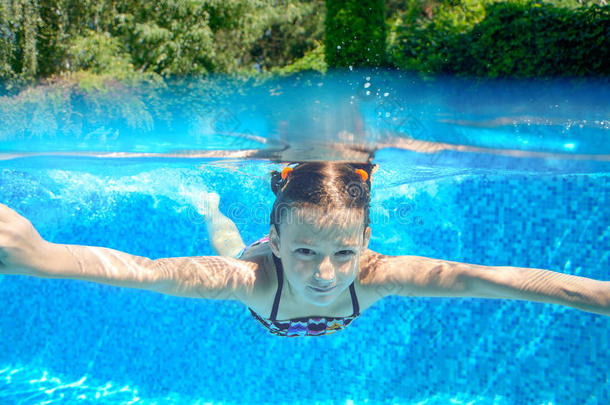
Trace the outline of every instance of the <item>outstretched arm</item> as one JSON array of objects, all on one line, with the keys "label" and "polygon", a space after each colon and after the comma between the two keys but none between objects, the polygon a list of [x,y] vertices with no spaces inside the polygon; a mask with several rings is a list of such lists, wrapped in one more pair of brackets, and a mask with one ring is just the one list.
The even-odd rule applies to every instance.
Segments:
[{"label": "outstretched arm", "polygon": [[382,256],[376,275],[371,282],[375,285],[383,287],[375,289],[386,295],[443,297],[462,297],[508,299],[522,300],[562,305],[571,307],[584,311],[610,316],[610,282],[571,275],[541,269],[504,266],[487,266],[440,260],[416,256]]},{"label": "outstretched arm", "polygon": [[199,298],[222,299],[241,299],[254,284],[255,264],[227,257],[210,256],[166,258],[153,260],[102,247],[56,244],[43,240],[30,222],[8,207],[0,203],[0,274],[26,275],[39,277],[75,279],[101,283],[122,287],[145,289],[166,294]]}]

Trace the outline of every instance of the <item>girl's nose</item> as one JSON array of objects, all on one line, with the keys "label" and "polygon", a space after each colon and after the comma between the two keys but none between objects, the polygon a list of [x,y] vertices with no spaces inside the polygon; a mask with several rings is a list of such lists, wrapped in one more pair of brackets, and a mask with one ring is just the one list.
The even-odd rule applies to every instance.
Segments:
[{"label": "girl's nose", "polygon": [[335,274],[334,267],[331,262],[329,257],[325,257],[316,272],[315,276],[318,280],[331,283],[335,278]]}]

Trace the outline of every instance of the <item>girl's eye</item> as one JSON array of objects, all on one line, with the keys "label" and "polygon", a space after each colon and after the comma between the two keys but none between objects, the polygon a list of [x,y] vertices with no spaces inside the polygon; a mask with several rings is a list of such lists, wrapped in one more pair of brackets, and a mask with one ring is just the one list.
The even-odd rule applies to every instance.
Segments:
[{"label": "girl's eye", "polygon": [[354,252],[350,250],[345,250],[338,252],[344,255],[350,255],[354,254]]},{"label": "girl's eye", "polygon": [[[295,251],[298,252],[298,253],[308,255],[313,252],[312,250],[304,248],[300,248]],[[350,250],[343,250],[337,253],[344,256],[345,256],[354,254],[354,252]]]}]

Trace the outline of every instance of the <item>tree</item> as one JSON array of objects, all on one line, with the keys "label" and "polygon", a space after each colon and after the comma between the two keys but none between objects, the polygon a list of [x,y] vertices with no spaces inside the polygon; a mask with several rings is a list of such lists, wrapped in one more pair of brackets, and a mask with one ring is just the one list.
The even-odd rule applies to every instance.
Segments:
[{"label": "tree", "polygon": [[386,61],[385,46],[386,34],[384,0],[326,0],[327,11],[325,35],[325,53],[326,61],[329,67],[366,66],[377,66],[384,65]]}]

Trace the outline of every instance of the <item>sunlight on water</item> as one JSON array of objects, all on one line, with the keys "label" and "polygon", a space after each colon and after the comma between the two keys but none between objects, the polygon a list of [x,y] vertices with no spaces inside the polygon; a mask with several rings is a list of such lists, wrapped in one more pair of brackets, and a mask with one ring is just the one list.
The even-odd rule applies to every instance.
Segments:
[{"label": "sunlight on water", "polygon": [[[189,405],[241,405],[235,402],[221,402],[207,401],[196,396],[190,397],[175,393],[170,394],[161,398],[146,398],[135,388],[113,382],[107,382],[101,386],[89,381],[86,376],[72,382],[66,381],[47,370],[39,370],[24,366],[16,368],[6,367],[0,370],[0,403],[21,403],[31,405],[43,405],[55,403],[103,403],[107,405],[122,404],[160,405],[169,403]],[[463,394],[432,394],[423,400],[415,399],[407,403],[401,398],[388,398],[383,404],[418,405],[474,405],[478,404],[509,405],[511,402],[501,396],[474,396]],[[373,404],[377,401],[347,399],[343,404],[348,405],[358,405]],[[295,401],[291,404],[309,404],[330,405],[338,402],[332,401],[325,402],[315,401]],[[553,405],[552,401],[540,403],[540,405]]]},{"label": "sunlight on water", "polygon": [[43,404],[73,402],[84,403],[93,403],[102,400],[108,403],[123,403],[128,404],[141,403],[136,390],[128,386],[116,387],[110,381],[102,386],[87,385],[87,376],[72,382],[62,381],[61,378],[53,376],[48,370],[33,370],[27,367],[9,368],[0,369],[0,378],[3,383],[4,387],[0,387],[0,401],[9,401],[11,403]]}]

